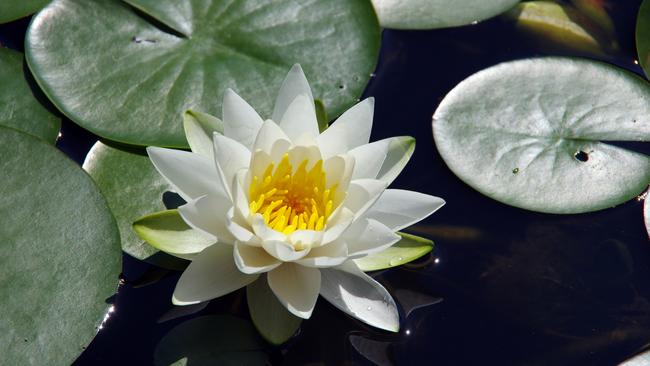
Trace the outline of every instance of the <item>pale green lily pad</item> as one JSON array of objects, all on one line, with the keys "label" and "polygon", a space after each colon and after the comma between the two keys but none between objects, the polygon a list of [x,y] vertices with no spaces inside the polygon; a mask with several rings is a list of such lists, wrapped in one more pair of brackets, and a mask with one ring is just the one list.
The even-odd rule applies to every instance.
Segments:
[{"label": "pale green lily pad", "polygon": [[173,269],[179,269],[184,266],[174,258],[162,253],[139,238],[132,229],[132,223],[142,216],[153,212],[165,210],[165,206],[162,198],[165,192],[171,192],[171,188],[161,175],[156,171],[145,152],[137,149],[119,148],[111,146],[98,141],[89,152],[82,167],[92,176],[99,187],[116,219],[119,229],[121,240],[122,250],[132,256],[150,263]]},{"label": "pale green lily pad", "polygon": [[[371,4],[365,1],[253,0],[226,2],[215,0],[195,0],[190,2],[129,0],[139,11],[119,0],[55,0],[33,19],[26,38],[26,52],[29,65],[41,87],[58,108],[83,127],[105,138],[130,144],[187,147],[181,123],[182,113],[189,108],[220,116],[222,97],[227,88],[232,88],[245,99],[264,117],[270,116],[281,83],[292,64],[301,63],[316,97],[324,102],[330,116],[336,116],[352,105],[363,91],[375,66],[379,49],[380,29]],[[154,22],[143,13],[158,21]]]},{"label": "pale green lily pad", "polygon": [[650,0],[645,0],[641,5],[637,18],[636,31],[636,42],[639,61],[644,70],[647,77],[650,77]]},{"label": "pale green lily pad", "polygon": [[0,24],[10,22],[27,16],[36,12],[45,6],[50,0],[4,0],[0,2]]},{"label": "pale green lily pad", "polygon": [[456,0],[452,1],[446,0],[372,0],[382,27],[398,29],[428,29],[452,27],[464,25],[490,18],[506,11],[514,6],[520,0]]},{"label": "pale green lily pad", "polygon": [[650,180],[650,160],[648,156],[599,141],[647,141],[650,137],[650,84],[635,75],[609,65],[593,61],[562,58],[539,58],[504,63],[476,73],[457,85],[443,100],[434,115],[433,130],[438,151],[452,171],[466,183],[489,197],[513,206],[548,213],[580,213],[608,208],[629,200],[644,190]]},{"label": "pale green lily pad", "polygon": [[284,343],[296,333],[302,323],[302,319],[295,316],[288,311],[277,299],[268,284],[266,275],[262,275],[255,281],[246,287],[247,299],[248,307],[251,319],[261,336],[271,344],[278,345]]},{"label": "pale green lily pad", "polygon": [[136,220],[133,224],[133,229],[139,237],[155,248],[164,252],[178,254],[182,257],[186,254],[198,253],[206,247],[216,242],[206,237],[186,224],[176,209],[152,213]]},{"label": "pale green lily pad", "polygon": [[116,292],[121,268],[121,258],[118,229],[106,203],[93,182],[76,164],[46,142],[10,128],[0,127],[0,185],[2,192],[0,203],[0,243],[3,253],[0,259],[0,308],[2,312],[0,319],[0,343],[2,347],[0,354],[0,365],[70,365],[94,337],[108,307],[106,300]]},{"label": "pale green lily pad", "polygon": [[195,318],[182,323],[169,331],[161,340],[156,347],[154,354],[154,364],[158,366],[181,365],[268,365],[268,356],[264,351],[264,344],[248,321],[228,315],[209,315]]},{"label": "pale green lily pad", "polygon": [[[0,125],[13,128],[37,137],[52,143],[56,140],[60,127],[61,122],[59,118],[48,111],[35,97],[25,77],[23,66],[23,54],[6,48],[0,47],[0,91]],[[2,14],[2,7],[7,5],[0,5],[0,14]]]},{"label": "pale green lily pad", "polygon": [[561,4],[545,1],[522,2],[506,13],[504,17],[513,21],[518,29],[540,43],[540,47],[548,49],[565,49],[598,56],[602,56],[607,53],[615,51],[618,47],[613,35],[569,4]]},{"label": "pale green lily pad", "polygon": [[358,267],[363,271],[372,271],[385,269],[405,264],[422,257],[432,251],[434,242],[428,239],[405,233],[397,233],[403,238],[392,246],[380,252],[354,260]]}]

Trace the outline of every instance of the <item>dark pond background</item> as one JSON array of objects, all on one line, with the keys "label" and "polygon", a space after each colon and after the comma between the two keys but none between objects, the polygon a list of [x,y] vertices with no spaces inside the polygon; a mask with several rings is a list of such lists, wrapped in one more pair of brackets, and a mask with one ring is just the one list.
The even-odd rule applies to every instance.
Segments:
[{"label": "dark pond background", "polygon": [[[375,278],[387,287],[402,307],[402,330],[397,335],[375,330],[343,314],[325,301],[319,300],[312,319],[304,322],[298,335],[281,347],[265,346],[272,365],[376,365],[615,365],[650,345],[650,247],[643,221],[642,200],[634,200],[608,210],[582,215],[554,215],[535,213],[503,205],[476,192],[453,175],[438,155],[432,139],[431,117],[441,98],[459,82],[480,69],[505,61],[541,55],[571,55],[570,51],[541,51],[537,44],[517,33],[512,24],[497,18],[474,25],[434,31],[383,31],[380,63],[363,96],[375,96],[376,108],[372,140],[398,135],[416,136],[418,145],[411,162],[392,186],[445,197],[447,205],[410,231],[433,239],[437,243],[431,255],[411,264],[374,274]],[[194,317],[210,314],[232,314],[248,320],[244,290],[213,301],[196,314],[158,322],[172,307],[170,298],[179,273],[164,271],[124,255],[123,283],[114,299],[115,310],[86,350],[75,363],[79,365],[152,365],[156,345],[169,330]],[[607,2],[617,30],[620,53],[606,60],[643,75],[635,63],[634,24],[640,1],[611,1]],[[80,164],[97,137],[65,119],[57,146]],[[0,26],[0,44],[20,50],[29,18]],[[649,144],[625,144],[631,148],[650,155]]]}]

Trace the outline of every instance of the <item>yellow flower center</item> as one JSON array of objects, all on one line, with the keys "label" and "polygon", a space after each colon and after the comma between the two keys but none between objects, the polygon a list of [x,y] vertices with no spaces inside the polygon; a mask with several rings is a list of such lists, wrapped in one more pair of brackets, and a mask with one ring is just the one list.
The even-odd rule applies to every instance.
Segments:
[{"label": "yellow flower center", "polygon": [[337,184],[326,187],[326,175],[323,169],[323,161],[319,160],[307,171],[308,160],[303,160],[295,170],[289,160],[289,155],[285,154],[274,170],[274,163],[270,163],[261,177],[253,175],[249,189],[249,198],[251,214],[261,213],[266,224],[273,229],[287,235],[297,230],[323,230],[333,209],[333,198],[336,192]]}]

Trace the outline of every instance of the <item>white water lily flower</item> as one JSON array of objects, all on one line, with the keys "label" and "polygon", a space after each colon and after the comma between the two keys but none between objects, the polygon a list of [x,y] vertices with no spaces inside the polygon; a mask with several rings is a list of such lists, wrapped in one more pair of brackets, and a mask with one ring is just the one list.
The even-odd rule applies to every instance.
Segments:
[{"label": "white water lily flower", "polygon": [[388,248],[400,239],[396,232],[428,216],[444,204],[443,199],[415,192],[386,188],[399,173],[410,157],[408,149],[394,147],[414,143],[411,138],[397,137],[369,143],[373,113],[373,98],[368,98],[345,112],[325,131],[319,134],[313,96],[300,66],[294,65],[280,89],[271,119],[263,120],[249,104],[231,90],[226,91],[223,103],[223,134],[215,133],[212,139],[201,127],[186,124],[186,132],[192,152],[153,147],[146,149],[156,168],[187,202],[177,210],[190,227],[211,239],[200,245],[180,245],[164,249],[170,254],[193,260],[177,282],[172,303],[179,305],[193,304],[222,296],[249,284],[265,272],[271,290],[288,311],[301,318],[309,318],[319,295],[351,316],[376,327],[392,331],[398,331],[399,319],[395,302],[382,286],[359,269],[353,260]]}]

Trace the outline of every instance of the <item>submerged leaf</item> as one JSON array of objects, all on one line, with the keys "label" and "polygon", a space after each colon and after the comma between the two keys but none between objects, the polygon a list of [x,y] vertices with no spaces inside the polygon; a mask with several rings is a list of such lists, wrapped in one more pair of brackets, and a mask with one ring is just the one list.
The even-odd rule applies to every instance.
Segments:
[{"label": "submerged leaf", "polygon": [[645,221],[645,228],[648,233],[648,237],[650,240],[650,205],[649,200],[650,202],[650,198],[648,198],[649,190],[646,194],[645,200],[643,202],[643,221]]},{"label": "submerged leaf", "polygon": [[647,77],[650,77],[650,0],[645,0],[641,5],[637,18],[636,31],[636,42],[639,61],[644,70]]},{"label": "submerged leaf", "polygon": [[620,69],[594,61],[562,58],[539,58],[504,63],[476,73],[457,85],[443,100],[434,115],[433,129],[437,148],[450,169],[465,182],[487,196],[513,206],[548,213],[578,213],[598,210],[614,206],[634,197],[644,190],[650,180],[650,157],[599,141],[647,141],[650,137],[650,84],[636,76]]},{"label": "submerged leaf", "polygon": [[278,300],[268,284],[266,276],[260,276],[256,281],[248,285],[246,289],[248,307],[253,323],[262,337],[270,343],[276,345],[284,343],[295,334],[301,325],[302,319],[291,314]]},{"label": "submerged leaf", "polygon": [[264,351],[264,344],[248,321],[228,315],[210,315],[195,318],[180,324],[168,332],[157,345],[153,357],[154,364],[158,366],[177,365],[248,365],[252,366],[268,364],[268,356]]},{"label": "submerged leaf", "polygon": [[572,6],[568,4],[561,4],[545,1],[532,1],[519,4],[504,15],[516,23],[517,28],[537,40],[541,47],[553,50],[557,48],[575,51],[600,56],[616,50],[618,46],[612,34],[603,29]]},{"label": "submerged leaf", "polygon": [[402,237],[401,240],[392,246],[378,253],[372,254],[368,256],[354,260],[355,262],[362,271],[372,271],[386,269],[408,263],[421,257],[432,251],[434,242],[428,239],[405,233],[397,233]]}]

